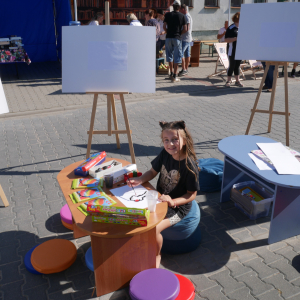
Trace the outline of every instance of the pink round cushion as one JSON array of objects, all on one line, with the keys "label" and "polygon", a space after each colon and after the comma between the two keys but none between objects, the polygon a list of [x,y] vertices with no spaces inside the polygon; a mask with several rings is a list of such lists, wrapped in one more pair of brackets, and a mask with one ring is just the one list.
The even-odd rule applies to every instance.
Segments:
[{"label": "pink round cushion", "polygon": [[61,208],[60,212],[60,216],[63,222],[64,221],[65,223],[72,224],[73,224],[72,219],[72,215],[70,210],[68,206],[68,204],[66,204]]}]

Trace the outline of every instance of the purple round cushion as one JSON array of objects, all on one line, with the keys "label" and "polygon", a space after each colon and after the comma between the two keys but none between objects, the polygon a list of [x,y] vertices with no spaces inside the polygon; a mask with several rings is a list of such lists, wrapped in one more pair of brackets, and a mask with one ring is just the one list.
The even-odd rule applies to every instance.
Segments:
[{"label": "purple round cushion", "polygon": [[68,204],[66,204],[61,208],[60,213],[60,214],[62,221],[66,222],[64,223],[72,224],[72,215],[70,210],[68,206]]},{"label": "purple round cushion", "polygon": [[134,276],[130,283],[130,290],[129,292],[132,299],[133,300],[175,300],[178,295],[180,291],[180,284],[178,278],[171,272],[167,270],[163,269],[156,269],[152,268],[141,272]]}]

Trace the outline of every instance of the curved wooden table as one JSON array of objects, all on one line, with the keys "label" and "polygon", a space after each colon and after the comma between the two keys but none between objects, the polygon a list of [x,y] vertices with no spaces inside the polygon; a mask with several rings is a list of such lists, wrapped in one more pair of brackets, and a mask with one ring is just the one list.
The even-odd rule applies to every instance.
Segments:
[{"label": "curved wooden table", "polygon": [[[72,180],[79,177],[74,175],[74,169],[84,161],[80,161],[70,165],[65,168],[58,174],[57,179],[66,200],[73,216],[74,238],[90,235],[91,240],[97,296],[103,295],[124,287],[129,284],[130,280],[138,273],[146,269],[155,268],[157,251],[156,240],[156,225],[164,219],[167,211],[167,203],[159,203],[156,207],[156,212],[150,214],[149,224],[145,227],[139,227],[128,225],[123,225],[99,223],[92,222],[91,217],[81,213],[77,208],[81,204],[74,204],[68,195],[76,191],[71,189]],[[104,191],[117,202],[116,206],[124,206],[110,191],[109,189],[103,188]],[[149,190],[154,189],[150,183],[146,183],[142,185]],[[131,163],[124,160],[114,159],[120,162],[125,166]],[[123,183],[122,181],[113,186],[114,189]],[[112,158],[107,158],[106,161],[114,160]]]}]

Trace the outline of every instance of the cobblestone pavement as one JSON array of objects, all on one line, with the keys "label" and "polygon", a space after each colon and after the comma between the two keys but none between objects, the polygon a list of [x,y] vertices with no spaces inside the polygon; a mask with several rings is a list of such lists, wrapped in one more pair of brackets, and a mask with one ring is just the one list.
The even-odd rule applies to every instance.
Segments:
[{"label": "cobblestone pavement", "polygon": [[[15,66],[12,64],[0,65],[1,76],[5,93],[10,111],[10,114],[5,114],[0,116],[6,118],[14,115],[16,116],[34,114],[39,114],[43,112],[50,112],[82,108],[91,107],[93,98],[92,95],[80,94],[62,94],[61,87],[61,66],[59,62],[48,62],[44,63],[33,63],[29,66],[25,64],[18,64],[19,76],[17,80]],[[208,93],[220,88],[225,89],[224,85],[226,80],[226,75],[212,77],[209,79],[206,77],[214,72],[216,63],[216,56],[212,57],[207,54],[201,54],[200,67],[194,68],[190,68],[188,76],[183,77],[179,83],[173,83],[168,79],[166,81],[166,75],[157,75],[156,80],[156,94],[140,94],[136,93],[125,96],[126,103],[152,99],[159,99],[163,97],[174,97],[174,94],[184,96]],[[261,80],[254,80],[251,70],[244,73],[247,79],[243,81],[246,88],[258,88]],[[99,95],[98,105],[104,105],[106,101],[106,95]],[[278,85],[283,85],[283,78],[279,78]],[[256,73],[258,78],[262,78],[262,71]],[[290,78],[289,81],[299,81],[300,78]],[[291,64],[288,71],[291,72]],[[219,70],[223,69],[219,65]]]},{"label": "cobblestone pavement", "polygon": [[[85,157],[87,138],[91,107],[41,115],[4,119],[0,120],[0,152],[0,182],[10,203],[9,208],[0,207],[0,300],[88,299],[111,300],[129,300],[128,290],[124,289],[98,298],[91,296],[94,286],[94,276],[85,265],[84,254],[90,246],[90,237],[73,239],[72,232],[63,227],[60,221],[59,212],[65,201],[56,179],[58,172],[63,168]],[[196,251],[182,255],[163,255],[161,267],[183,274],[192,280],[195,285],[197,293],[196,299],[221,300],[225,299],[240,300],[248,299],[268,300],[287,299],[300,300],[300,235],[271,245],[267,244],[270,221],[270,216],[252,222],[233,206],[232,202],[219,203],[219,193],[199,193],[196,200],[201,209],[201,227],[202,242]],[[223,155],[217,150],[218,142],[223,138],[233,135],[244,134],[257,89],[249,86],[242,89],[235,88],[225,89],[214,88],[202,95],[180,97],[176,94],[151,100],[127,103],[138,167],[143,173],[149,168],[151,160],[161,151],[158,121],[184,119],[192,133],[198,158],[213,157],[223,159]],[[78,258],[70,268],[63,272],[51,275],[34,275],[26,271],[24,264],[24,257],[28,250],[37,244],[53,238],[63,238],[72,241],[77,248]],[[290,147],[300,150],[299,131],[299,83],[297,79],[289,81],[290,111]],[[250,133],[269,137],[285,143],[284,116],[274,115],[272,133],[267,133],[267,115],[259,114],[255,117]],[[130,156],[126,137],[121,135],[121,149],[116,149],[114,137],[102,136],[95,136],[92,152],[106,151],[109,157],[121,158],[130,161]],[[32,77],[31,85],[42,83],[42,91],[47,95],[52,93],[53,97],[45,96],[48,102],[57,97],[65,97],[71,99],[70,95],[58,96],[53,92],[53,74],[46,72]],[[6,92],[10,89],[18,100],[26,101],[34,87],[23,87],[7,88],[11,84],[8,79],[4,82]],[[284,89],[278,86],[274,110],[283,110]],[[97,114],[95,128],[105,128],[107,121],[103,112],[99,109]],[[262,93],[260,108],[264,109],[268,107],[270,93]],[[120,123],[120,128],[124,127],[120,104],[117,102],[118,119]],[[44,76],[45,80],[35,80]],[[58,82],[56,89],[60,88]]]}]

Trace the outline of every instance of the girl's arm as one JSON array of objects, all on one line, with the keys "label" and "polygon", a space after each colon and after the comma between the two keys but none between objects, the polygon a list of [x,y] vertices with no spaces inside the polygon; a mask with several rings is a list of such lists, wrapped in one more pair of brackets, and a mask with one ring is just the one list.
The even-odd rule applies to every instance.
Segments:
[{"label": "girl's arm", "polygon": [[198,191],[191,192],[193,191],[187,191],[187,193],[180,197],[172,199],[169,195],[163,195],[158,199],[163,202],[168,202],[168,206],[171,207],[173,207],[183,205],[188,203],[192,201],[196,198],[197,192]]},{"label": "girl's arm", "polygon": [[127,181],[127,185],[131,187],[131,184],[134,187],[149,181],[153,179],[158,173],[152,168],[149,170],[141,176],[139,177],[131,178],[131,179]]}]

